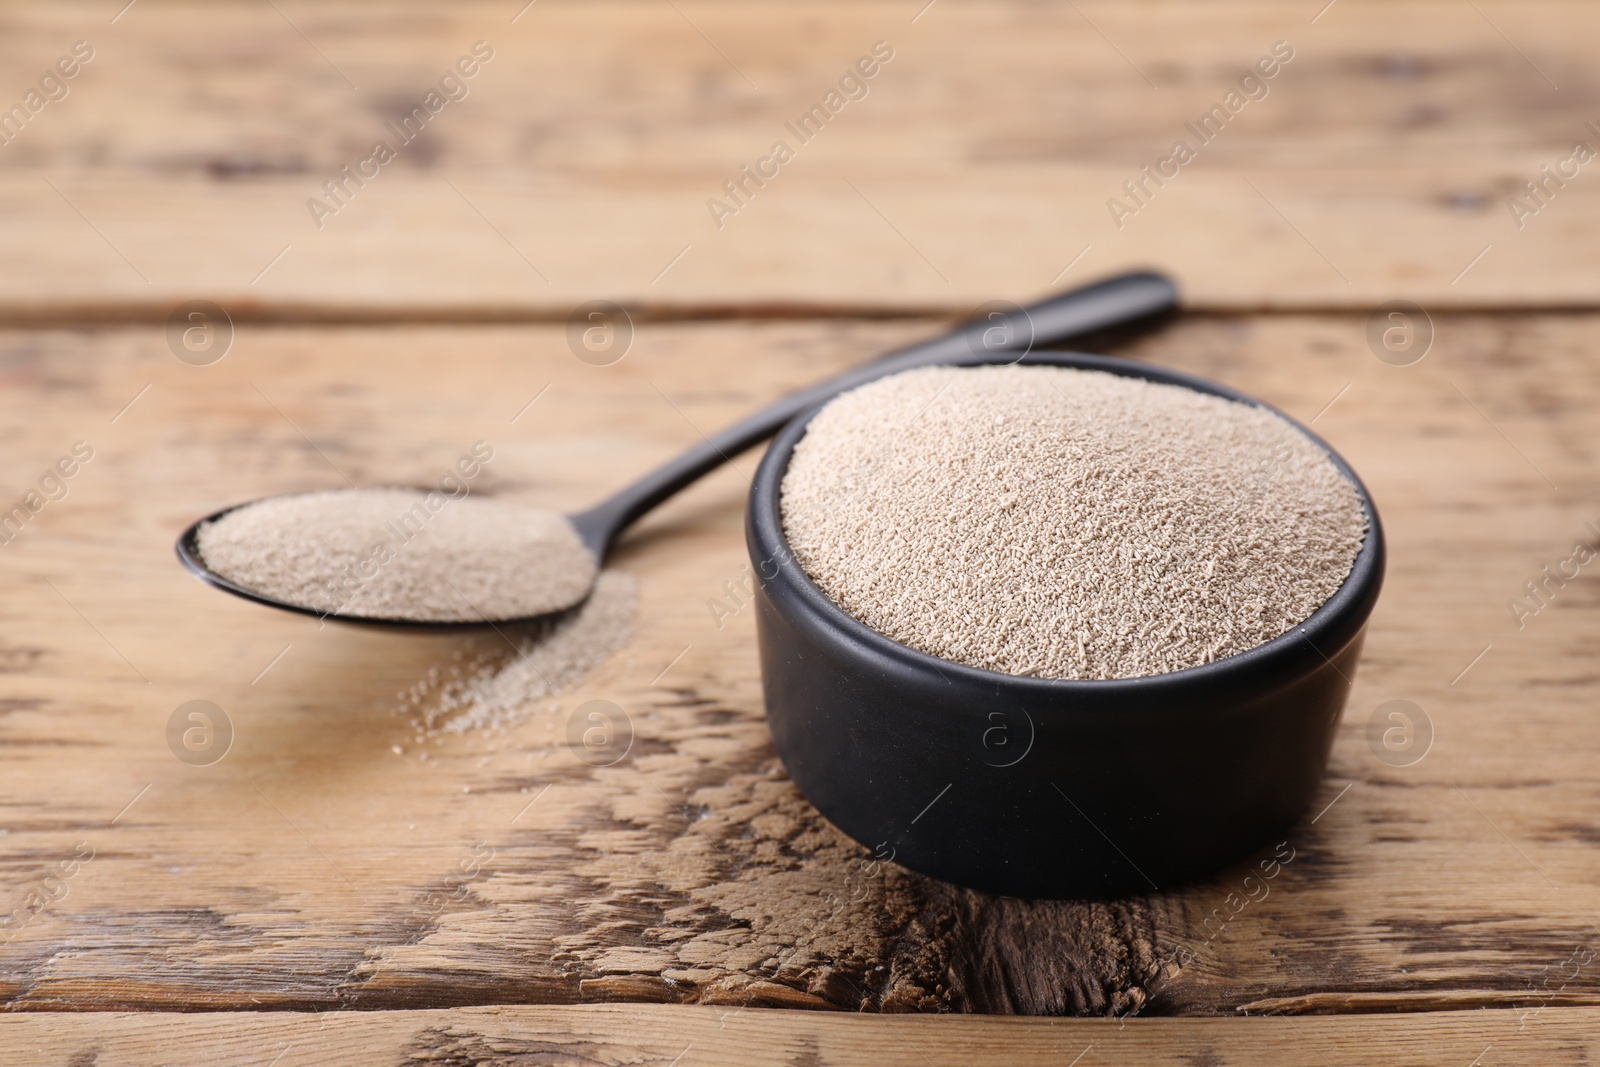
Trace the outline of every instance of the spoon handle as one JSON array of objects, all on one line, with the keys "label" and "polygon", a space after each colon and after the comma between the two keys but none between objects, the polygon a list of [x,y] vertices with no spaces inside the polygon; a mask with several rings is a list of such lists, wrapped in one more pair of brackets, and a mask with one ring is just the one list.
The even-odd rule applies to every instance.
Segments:
[{"label": "spoon handle", "polygon": [[1176,285],[1165,276],[1151,272],[1132,272],[1023,307],[996,311],[958,326],[944,335],[892,352],[875,361],[786,396],[702,441],[588,510],[570,517],[585,543],[597,559],[603,560],[616,536],[643,515],[701,477],[777,433],[790,419],[840,392],[884,375],[968,354],[1018,352],[1055,345],[1069,339],[1169,314],[1179,306]]}]

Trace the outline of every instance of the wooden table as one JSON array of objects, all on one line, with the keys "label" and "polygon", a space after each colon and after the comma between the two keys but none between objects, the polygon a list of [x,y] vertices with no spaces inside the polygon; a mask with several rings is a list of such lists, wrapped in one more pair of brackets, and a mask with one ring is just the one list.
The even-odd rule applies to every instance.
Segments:
[{"label": "wooden table", "polygon": [[[1600,148],[1595,7],[1563,2],[1030,3],[532,3],[176,3],[97,0],[0,8],[0,104],[21,100],[81,40],[94,52],[0,151],[0,348],[7,469],[0,506],[39,504],[0,552],[0,916],[0,1062],[82,1064],[387,1062],[681,1064],[1578,1064],[1600,1051],[1600,723],[1594,716],[1600,593],[1591,565],[1547,582],[1596,532],[1600,172],[1573,159],[1575,141]],[[1383,511],[1393,556],[1323,792],[1266,899],[1239,904],[1243,865],[1193,888],[1108,903],[1027,902],[962,891],[881,864],[822,820],[786,779],[768,740],[742,579],[746,456],[651,516],[615,558],[641,588],[634,639],[591,675],[500,731],[419,729],[440,685],[496,639],[390,635],[275,614],[213,593],[179,570],[170,543],[187,522],[225,503],[293,489],[429,481],[479,439],[496,449],[479,491],[561,508],[577,506],[766,400],[932,331],[990,298],[1024,299],[1135,265],[1160,265],[1182,282],[1190,312],[1122,353],[1224,380],[1310,421],[1363,472]],[[562,742],[569,714],[590,698],[625,708],[636,742],[620,763],[592,768]],[[607,367],[576,359],[566,319],[595,298],[631,309],[632,347]],[[181,761],[168,722],[191,699],[220,706],[234,735],[225,759]],[[1368,343],[1376,307],[1396,299],[1425,308],[1432,338],[1418,363]],[[232,320],[201,355],[175,359],[167,321],[193,300],[215,301]],[[804,143],[788,131],[876,44],[893,55]],[[1225,120],[1166,183],[1125,192],[1217,104]],[[1414,703],[1432,738],[1420,760],[1383,747],[1391,700]],[[1229,112],[1226,95],[1279,40],[1294,54]],[[794,156],[734,201],[723,188],[783,140]],[[372,146],[418,104],[427,128],[379,165]],[[481,40],[473,59],[434,114],[424,97]]]}]

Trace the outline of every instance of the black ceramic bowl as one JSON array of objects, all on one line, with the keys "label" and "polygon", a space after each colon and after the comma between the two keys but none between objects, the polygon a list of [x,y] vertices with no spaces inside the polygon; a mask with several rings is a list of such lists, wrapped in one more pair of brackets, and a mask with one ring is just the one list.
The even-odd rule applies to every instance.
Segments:
[{"label": "black ceramic bowl", "polygon": [[[817,408],[791,422],[769,448],[754,481],[747,521],[747,545],[758,576],[757,621],[767,716],[778,753],[799,788],[829,820],[881,858],[963,886],[1023,897],[1105,897],[1162,888],[1211,873],[1274,841],[1305,812],[1319,786],[1357,662],[1366,622],[1378,596],[1384,569],[1384,538],[1369,493],[1344,461],[1304,427],[1357,489],[1370,522],[1365,541],[1343,586],[1298,629],[1251,650],[1201,667],[1112,682],[1043,680],[973,669],[914,650],[867,627],[830,601],[793,560],[780,519],[779,486],[793,450]],[[1177,372],[1109,357],[1041,351],[1021,362],[1098,370],[1189,388],[1274,410],[1231,389]],[[949,362],[973,366],[995,360],[975,357]]]}]

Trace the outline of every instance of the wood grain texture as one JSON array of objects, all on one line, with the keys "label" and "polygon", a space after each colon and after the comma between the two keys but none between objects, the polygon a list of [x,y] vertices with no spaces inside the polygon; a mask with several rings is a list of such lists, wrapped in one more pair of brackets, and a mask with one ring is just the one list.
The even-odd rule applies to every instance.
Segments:
[{"label": "wood grain texture", "polygon": [[207,1067],[221,1063],[276,1063],[281,1067],[334,1062],[360,1062],[386,1067],[418,1064],[484,1067],[630,1067],[679,1063],[721,1067],[874,1066],[885,1063],[917,1063],[933,1067],[1057,1067],[1071,1063],[1141,1067],[1324,1067],[1331,1063],[1359,1063],[1373,1067],[1409,1067],[1418,1063],[1587,1065],[1600,1046],[1596,1009],[1551,1009],[1532,1021],[1510,1011],[1455,1012],[1376,1018],[1149,1020],[1035,1020],[969,1017],[877,1019],[785,1011],[639,1006],[568,1006],[332,1013],[0,1015],[0,1064],[33,1064],[46,1054],[99,1067]]},{"label": "wood grain texture", "polygon": [[[0,153],[0,313],[13,321],[163,317],[177,301],[210,296],[242,315],[559,317],[591,297],[677,307],[949,309],[1038,293],[1090,273],[1158,263],[1175,274],[1196,308],[1367,307],[1398,296],[1454,307],[1592,305],[1600,282],[1591,249],[1600,229],[1600,189],[1586,169],[1549,192],[1549,205],[1517,225],[1507,199],[1584,140],[1599,148],[1600,87],[1585,49],[1600,28],[1593,6],[1550,0],[1520,4],[1343,0],[1326,12],[1270,2],[1039,5],[943,1],[917,16],[923,0],[813,4],[540,3],[516,17],[521,4],[198,4],[145,0],[112,23],[118,4],[82,2],[0,8],[0,63],[18,74],[2,91],[18,96],[76,39],[91,41],[97,58]],[[462,100],[449,105],[319,229],[306,205],[340,169],[361,159],[477,39],[496,49]],[[1280,39],[1296,57],[1134,216],[1115,224],[1107,202],[1186,133]],[[895,58],[807,144],[785,131],[881,39]],[[706,203],[783,139],[797,155],[719,227]]]},{"label": "wood grain texture", "polygon": [[[1586,166],[1518,225],[1507,200],[1583,140],[1600,147],[1600,86],[1589,53],[1600,10],[1562,0],[1287,3],[759,2],[230,3],[75,1],[0,7],[0,110],[11,106],[79,39],[96,57],[0,151],[0,517],[35,491],[48,498],[0,555],[0,1064],[426,1063],[775,1064],[1558,1064],[1590,1062],[1600,1030],[1600,727],[1592,716],[1600,602],[1593,564],[1557,579],[1579,543],[1600,550],[1594,336],[1600,189]],[[1387,526],[1391,565],[1321,798],[1272,853],[1293,857],[1253,900],[1244,864],[1185,889],[1113,902],[1028,902],[965,892],[881,863],[821,819],[782,773],[764,725],[740,530],[750,455],[674,500],[630,535],[615,562],[641,585],[634,637],[586,680],[493,727],[452,731],[429,716],[463,673],[505,660],[504,638],[369,633],[277,615],[212,593],[171,559],[176,532],[219,504],[303,487],[431,482],[479,439],[496,450],[474,491],[574,508],[768,399],[938,328],[940,316],[1155,263],[1180,279],[1191,314],[1128,352],[1238,386],[1315,425],[1368,480]],[[457,100],[319,228],[307,207],[480,38],[496,52]],[[1280,39],[1296,52],[1270,86],[1119,228],[1107,205]],[[881,39],[894,60],[720,228],[706,206]],[[207,368],[175,360],[160,327],[176,303],[217,299],[237,324],[228,356]],[[1420,364],[1389,367],[1368,350],[1366,308],[1399,297],[1428,305],[1436,337]],[[589,367],[569,351],[562,323],[577,302],[626,302],[638,333],[621,363]],[[199,698],[223,707],[235,736],[215,765],[183,763],[167,737],[175,708]],[[567,740],[570,718],[591,698],[624,708],[633,743],[614,765],[589,766]],[[1433,735],[1423,759],[1399,763],[1372,739],[1396,698],[1419,705]],[[45,475],[80,442],[94,453],[62,486]]]},{"label": "wood grain texture", "polygon": [[[621,363],[597,369],[572,357],[559,327],[244,328],[221,363],[199,369],[176,361],[156,328],[0,333],[8,408],[0,439],[17,464],[7,500],[80,438],[96,456],[0,553],[5,713],[0,719],[6,910],[24,906],[86,845],[59,898],[8,933],[0,991],[11,1010],[399,1008],[621,1000],[889,1011],[1112,1015],[1433,1011],[1493,1005],[1527,1012],[1598,1003],[1595,729],[1589,697],[1599,601],[1587,569],[1519,630],[1505,603],[1595,522],[1595,443],[1585,421],[1600,388],[1586,355],[1595,315],[1439,315],[1432,352],[1408,369],[1381,364],[1366,348],[1364,315],[1194,317],[1135,345],[1135,355],[1223,380],[1311,420],[1367,478],[1386,522],[1393,558],[1320,808],[1286,838],[1293,853],[1265,899],[1239,906],[1244,866],[1184,890],[1107,904],[1029,903],[958,891],[879,863],[820,819],[781,773],[763,724],[752,625],[739,597],[746,456],[647,520],[616,560],[642,584],[636,638],[589,679],[500,731],[424,731],[417,723],[456,667],[496,652],[501,639],[372,634],[269,613],[195,584],[170,558],[171,539],[191,519],[227,502],[304,487],[428,481],[480,438],[497,449],[479,491],[572,508],[766,399],[936,327],[935,322],[650,324]],[[632,719],[634,748],[614,767],[590,768],[563,743],[569,714],[591,697],[616,701]],[[213,767],[186,766],[167,747],[172,710],[197,697],[223,706],[237,730],[232,751]],[[1395,697],[1417,701],[1434,724],[1433,749],[1411,767],[1382,763],[1365,740],[1369,717]]]}]

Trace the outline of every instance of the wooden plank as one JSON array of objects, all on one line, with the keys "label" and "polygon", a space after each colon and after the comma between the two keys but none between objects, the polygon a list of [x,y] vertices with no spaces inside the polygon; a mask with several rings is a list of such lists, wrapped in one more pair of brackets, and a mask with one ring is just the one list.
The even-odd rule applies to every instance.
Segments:
[{"label": "wooden plank", "polygon": [[1530,1018],[1511,1011],[1456,1012],[1373,1018],[1135,1020],[1131,1021],[1002,1019],[991,1017],[905,1017],[889,1020],[782,1011],[643,1006],[583,1006],[326,1013],[0,1015],[0,1034],[20,1064],[48,1054],[55,1062],[90,1062],[106,1067],[145,1067],[277,1062],[282,1067],[345,1061],[374,1064],[467,1063],[498,1067],[538,1064],[630,1065],[675,1063],[743,1067],[826,1063],[835,1067],[873,1067],[886,1062],[960,1066],[1055,1067],[1069,1063],[1185,1067],[1197,1063],[1235,1066],[1324,1067],[1330,1063],[1358,1063],[1381,1067],[1421,1064],[1588,1064],[1600,1044],[1600,1010],[1553,1008]]},{"label": "wooden plank", "polygon": [[[600,369],[573,358],[560,327],[242,327],[221,363],[186,366],[153,328],[0,332],[0,372],[11,397],[0,435],[14,463],[1,500],[16,500],[79,439],[96,454],[0,554],[0,661],[6,684],[0,718],[0,914],[27,912],[0,952],[0,999],[13,1010],[372,1008],[620,1000],[793,1007],[1108,1015],[1422,1011],[1461,1006],[1554,1007],[1600,1001],[1594,918],[1599,901],[1591,650],[1600,628],[1593,572],[1585,569],[1519,630],[1506,604],[1594,522],[1596,444],[1586,425],[1600,386],[1587,353],[1595,315],[1440,315],[1428,357],[1401,369],[1369,352],[1364,315],[1192,316],[1132,349],[1139,356],[1227,381],[1316,424],[1372,485],[1388,528],[1393,561],[1317,815],[1286,836],[1294,855],[1263,900],[1237,904],[1246,866],[1185,890],[1112,903],[1022,902],[962,892],[880,864],[821,820],[781,774],[763,722],[750,616],[739,609],[746,457],[666,506],[626,543],[616,563],[639,578],[642,604],[633,641],[584,682],[502,731],[420,731],[415,720],[462,657],[493,654],[496,640],[374,634],[267,612],[209,591],[178,570],[169,546],[184,524],[224,503],[297,488],[426,481],[479,438],[496,447],[480,491],[572,508],[766,399],[934,328],[928,323],[645,323],[623,361]],[[615,700],[631,717],[638,746],[615,767],[590,768],[562,743],[567,717],[589,698]],[[192,698],[216,701],[235,724],[234,749],[213,767],[178,761],[164,733],[173,710]],[[1399,697],[1417,702],[1434,725],[1434,747],[1415,765],[1383,763],[1365,733],[1381,704]]]},{"label": "wooden plank", "polygon": [[[9,70],[42,72],[76,39],[92,40],[97,58],[0,153],[0,313],[13,321],[59,321],[86,315],[161,319],[178,301],[209,296],[241,314],[551,318],[592,297],[675,306],[949,309],[1038,293],[1087,274],[1156,263],[1174,272],[1197,308],[1367,307],[1400,296],[1442,306],[1590,306],[1600,284],[1591,248],[1600,229],[1600,192],[1582,169],[1533,218],[1513,219],[1507,198],[1595,134],[1584,125],[1600,109],[1583,44],[1600,30],[1600,11],[1558,0],[1514,5],[1345,1],[1319,16],[1266,1],[1068,5],[939,3],[912,21],[922,3],[663,5],[636,0],[577,5],[491,3],[427,5],[142,3],[112,23],[109,4],[82,2],[0,10],[0,59]],[[306,205],[341,167],[355,163],[440,77],[478,39],[496,49],[467,92],[319,228]],[[1108,202],[1188,131],[1280,39],[1296,57],[1135,215],[1114,223]],[[881,39],[895,56],[808,144],[785,130]],[[707,203],[783,138],[796,158],[719,228]]]}]

